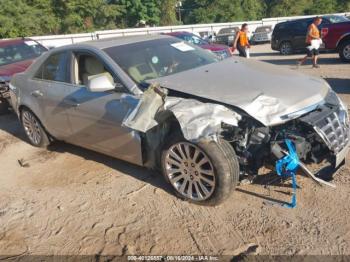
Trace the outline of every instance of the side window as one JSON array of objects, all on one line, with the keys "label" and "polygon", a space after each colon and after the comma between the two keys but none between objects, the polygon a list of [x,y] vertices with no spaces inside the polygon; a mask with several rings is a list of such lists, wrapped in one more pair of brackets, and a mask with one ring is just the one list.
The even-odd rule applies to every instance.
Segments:
[{"label": "side window", "polygon": [[95,75],[106,73],[110,73],[105,67],[103,63],[93,55],[86,53],[75,53],[75,64],[74,73],[75,71],[74,78],[74,82],[79,85],[82,85],[87,86],[89,77]]},{"label": "side window", "polygon": [[297,30],[296,30],[297,32],[302,34],[305,35],[307,34],[307,30],[309,25],[308,21],[301,21],[297,23]]},{"label": "side window", "polygon": [[74,66],[74,74],[73,78],[75,84],[80,85],[87,86],[89,81],[89,77],[96,75],[103,74],[107,73],[116,84],[116,89],[120,91],[125,89],[119,80],[114,77],[112,72],[106,67],[102,61],[93,55],[89,53],[81,52],[77,52],[73,54],[75,59]]},{"label": "side window", "polygon": [[68,71],[68,64],[69,60],[68,57],[68,53],[64,52],[65,53],[59,53],[51,55],[44,63],[38,71],[35,76],[37,78],[50,81],[64,82],[69,83],[70,81]]}]

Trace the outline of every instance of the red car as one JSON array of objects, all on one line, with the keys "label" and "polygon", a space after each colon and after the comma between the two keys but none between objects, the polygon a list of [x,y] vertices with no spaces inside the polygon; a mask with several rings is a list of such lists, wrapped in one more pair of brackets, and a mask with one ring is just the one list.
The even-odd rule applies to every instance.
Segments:
[{"label": "red car", "polygon": [[34,60],[44,52],[48,50],[37,42],[33,40],[24,38],[22,39],[0,40],[0,114],[8,111],[9,105],[8,99],[9,97],[9,83],[13,75],[24,71],[31,65]]},{"label": "red car", "polygon": [[164,34],[167,35],[175,37],[183,40],[193,44],[199,46],[204,49],[210,50],[222,59],[228,58],[228,57],[232,56],[229,47],[225,45],[217,44],[213,44],[206,41],[194,34],[184,31],[180,32],[176,32],[168,33]]},{"label": "red car", "polygon": [[350,62],[350,21],[346,22],[345,22],[330,24],[327,25],[322,28],[322,36],[325,46],[326,49],[334,50],[338,51],[341,59],[346,62]]}]

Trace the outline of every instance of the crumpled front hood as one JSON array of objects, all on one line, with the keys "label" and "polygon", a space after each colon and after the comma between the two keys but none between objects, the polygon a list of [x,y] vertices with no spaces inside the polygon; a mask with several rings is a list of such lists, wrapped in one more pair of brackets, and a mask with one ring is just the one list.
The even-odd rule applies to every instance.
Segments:
[{"label": "crumpled front hood", "polygon": [[323,101],[328,92],[329,88],[325,81],[319,78],[309,76],[290,70],[282,69],[277,66],[262,62],[250,59],[233,58],[226,60],[168,76],[152,80],[150,82],[159,84],[167,89],[174,90],[238,107],[265,125],[268,126],[280,124],[290,120],[286,115],[299,111]]}]

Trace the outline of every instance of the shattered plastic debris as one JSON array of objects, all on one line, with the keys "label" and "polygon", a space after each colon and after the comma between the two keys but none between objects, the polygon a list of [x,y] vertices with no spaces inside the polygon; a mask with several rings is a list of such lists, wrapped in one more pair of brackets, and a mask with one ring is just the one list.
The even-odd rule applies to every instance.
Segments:
[{"label": "shattered plastic debris", "polygon": [[144,132],[144,133],[158,125],[154,118],[159,109],[164,103],[164,94],[160,94],[161,90],[156,84],[150,86],[150,88],[145,91],[141,97],[135,109],[133,109],[123,122],[123,126],[125,126],[138,131]]},{"label": "shattered plastic debris", "polygon": [[158,125],[158,124],[154,118],[158,111],[163,110],[168,110],[172,112],[179,122],[184,136],[187,140],[197,140],[206,137],[212,137],[215,139],[221,130],[221,124],[224,123],[234,126],[238,126],[238,122],[242,119],[240,115],[225,107],[224,106],[210,103],[203,103],[196,100],[173,97],[166,97],[166,90],[161,88],[157,84],[153,84],[150,88],[146,90],[136,106],[124,120],[123,125],[137,131],[146,132],[154,127]]},{"label": "shattered plastic debris", "polygon": [[196,100],[172,97],[168,97],[165,102],[164,109],[172,111],[179,122],[184,136],[188,140],[197,140],[206,137],[217,137],[221,130],[221,124],[223,123],[234,126],[238,126],[238,122],[241,120],[241,116],[238,114],[221,105],[209,103],[203,103]]}]

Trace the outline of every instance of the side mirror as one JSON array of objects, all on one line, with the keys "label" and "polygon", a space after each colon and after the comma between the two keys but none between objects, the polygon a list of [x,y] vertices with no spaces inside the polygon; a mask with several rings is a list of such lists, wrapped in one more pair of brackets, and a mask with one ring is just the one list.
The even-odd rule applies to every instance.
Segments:
[{"label": "side mirror", "polygon": [[87,89],[91,92],[101,92],[110,91],[115,89],[115,84],[113,80],[113,77],[108,73],[101,73],[103,74],[93,75],[88,77],[88,82]]}]

